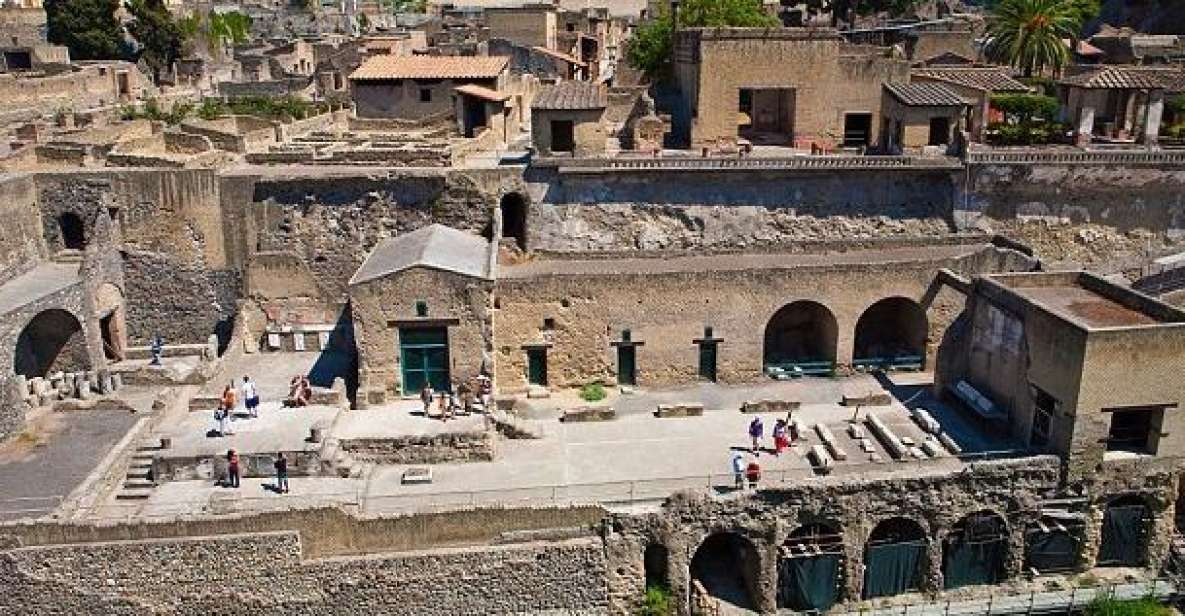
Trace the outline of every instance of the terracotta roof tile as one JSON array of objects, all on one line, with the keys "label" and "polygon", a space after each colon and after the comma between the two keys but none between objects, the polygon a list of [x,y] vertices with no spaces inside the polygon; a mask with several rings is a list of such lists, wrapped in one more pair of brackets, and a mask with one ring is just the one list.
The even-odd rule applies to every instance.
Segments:
[{"label": "terracotta roof tile", "polygon": [[380,55],[369,59],[350,75],[350,79],[355,81],[405,79],[483,79],[496,78],[506,68],[509,58],[499,56],[400,56]]},{"label": "terracotta roof tile", "polygon": [[1121,66],[1109,66],[1096,70],[1088,71],[1064,78],[1059,83],[1076,87],[1090,89],[1171,89],[1185,81],[1185,73],[1182,69]]},{"label": "terracotta roof tile", "polygon": [[1012,77],[1006,69],[998,67],[926,67],[911,70],[911,78],[922,78],[927,80],[938,81],[958,86],[993,92],[1028,92],[1030,88]]},{"label": "terracotta roof tile", "polygon": [[588,64],[573,56],[541,46],[533,46],[532,50],[569,63],[577,66],[584,67]]},{"label": "terracotta roof tile", "polygon": [[466,84],[453,88],[456,92],[495,102],[501,102],[507,100],[511,95],[473,84]]},{"label": "terracotta roof tile", "polygon": [[607,95],[603,87],[597,84],[577,81],[565,81],[550,86],[544,87],[536,97],[531,105],[532,109],[553,110],[589,110],[605,108],[607,104]]},{"label": "terracotta roof tile", "polygon": [[918,82],[916,83],[885,83],[885,88],[888,92],[904,105],[911,106],[958,106],[969,105],[968,101],[943,84],[930,82]]}]

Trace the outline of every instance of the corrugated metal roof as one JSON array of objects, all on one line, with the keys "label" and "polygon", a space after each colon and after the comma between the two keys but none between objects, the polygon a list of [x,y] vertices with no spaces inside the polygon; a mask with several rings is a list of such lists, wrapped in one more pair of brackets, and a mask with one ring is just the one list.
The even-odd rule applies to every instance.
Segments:
[{"label": "corrugated metal roof", "polygon": [[384,240],[374,248],[349,282],[351,286],[363,283],[414,267],[425,267],[477,278],[488,278],[488,243],[484,238],[439,224],[433,224],[405,234]]},{"label": "corrugated metal roof", "polygon": [[603,87],[598,84],[574,81],[565,81],[543,88],[532,103],[532,109],[549,110],[589,110],[605,108],[607,104],[607,95]]},{"label": "corrugated metal roof", "polygon": [[456,92],[494,102],[501,102],[507,100],[511,95],[473,84],[467,84],[453,88]]},{"label": "corrugated metal roof", "polygon": [[911,69],[911,78],[923,78],[928,80],[939,81],[959,86],[992,92],[1028,92],[1030,88],[1012,77],[1006,69],[998,67],[928,67]]},{"label": "corrugated metal roof", "polygon": [[481,79],[495,78],[506,69],[509,58],[500,56],[400,56],[380,55],[369,59],[350,75],[350,79],[355,81],[405,79]]},{"label": "corrugated metal roof", "polygon": [[903,104],[909,106],[942,106],[946,107],[967,105],[971,103],[943,84],[930,82],[918,82],[914,83],[888,83],[884,84],[886,90],[899,101]]},{"label": "corrugated metal roof", "polygon": [[1120,66],[1109,66],[1096,70],[1088,71],[1064,78],[1059,83],[1081,88],[1094,89],[1154,89],[1171,88],[1173,84],[1181,82],[1183,77],[1182,69]]}]

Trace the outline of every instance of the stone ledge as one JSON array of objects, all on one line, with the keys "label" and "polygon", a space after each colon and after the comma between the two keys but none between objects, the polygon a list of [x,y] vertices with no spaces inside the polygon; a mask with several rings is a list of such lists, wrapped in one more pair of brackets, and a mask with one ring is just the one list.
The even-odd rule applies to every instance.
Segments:
[{"label": "stone ledge", "polygon": [[780,413],[798,410],[801,405],[800,401],[765,399],[760,400],[746,401],[740,406],[740,412],[749,414],[756,413]]},{"label": "stone ledge", "polygon": [[660,418],[675,417],[689,417],[702,416],[704,412],[704,406],[701,404],[659,404],[655,412],[655,416]]},{"label": "stone ledge", "polygon": [[608,421],[616,419],[616,413],[614,409],[610,407],[577,407],[577,408],[565,410],[559,421],[566,423]]}]

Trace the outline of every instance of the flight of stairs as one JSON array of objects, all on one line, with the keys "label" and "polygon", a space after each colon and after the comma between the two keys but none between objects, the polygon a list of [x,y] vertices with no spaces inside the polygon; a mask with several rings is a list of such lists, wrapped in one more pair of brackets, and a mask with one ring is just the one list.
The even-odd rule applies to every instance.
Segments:
[{"label": "flight of stairs", "polygon": [[123,483],[115,498],[119,500],[141,500],[149,498],[156,486],[152,468],[154,453],[160,448],[152,446],[140,446],[133,454]]}]

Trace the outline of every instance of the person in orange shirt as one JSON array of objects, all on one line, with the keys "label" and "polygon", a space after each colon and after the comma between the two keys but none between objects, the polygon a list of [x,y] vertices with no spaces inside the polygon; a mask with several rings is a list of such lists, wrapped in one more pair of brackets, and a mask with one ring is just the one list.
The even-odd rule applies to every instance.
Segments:
[{"label": "person in orange shirt", "polygon": [[222,395],[222,404],[224,409],[228,416],[233,417],[233,412],[236,405],[236,397],[233,383],[226,387]]}]

